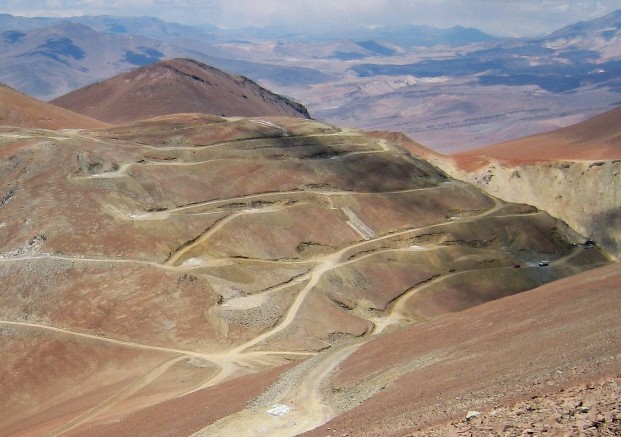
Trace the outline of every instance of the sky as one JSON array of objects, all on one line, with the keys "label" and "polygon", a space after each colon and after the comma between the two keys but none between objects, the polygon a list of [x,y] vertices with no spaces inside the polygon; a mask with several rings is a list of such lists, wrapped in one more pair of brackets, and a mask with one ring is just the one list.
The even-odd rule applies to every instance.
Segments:
[{"label": "sky", "polygon": [[303,31],[321,31],[325,30],[412,24],[446,28],[458,25],[477,28],[491,34],[501,36],[535,36],[551,32],[571,23],[593,19],[621,8],[621,0],[0,0],[0,13],[8,13],[13,15],[59,17],[86,15],[153,16],[167,21],[196,25],[209,23],[224,28],[237,28],[247,26],[287,25]]}]

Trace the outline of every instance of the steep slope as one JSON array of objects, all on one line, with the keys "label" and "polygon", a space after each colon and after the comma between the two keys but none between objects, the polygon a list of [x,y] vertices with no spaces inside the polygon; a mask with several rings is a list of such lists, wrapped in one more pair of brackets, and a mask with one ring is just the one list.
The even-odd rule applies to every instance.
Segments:
[{"label": "steep slope", "polygon": [[98,32],[109,34],[141,36],[141,37],[165,40],[190,37],[197,34],[202,37],[213,37],[212,33],[206,33],[211,30],[218,30],[218,28],[207,25],[199,26],[184,25],[170,22],[166,22],[154,17],[136,16],[115,16],[103,15],[93,16],[85,15],[70,17],[33,17],[15,16],[8,14],[0,14],[0,28],[10,30],[25,30],[64,25],[72,23],[86,26]]},{"label": "steep slope", "polygon": [[[561,435],[573,430],[577,434],[592,432],[596,435],[618,435],[621,425],[618,418],[621,360],[618,338],[621,333],[621,320],[618,316],[618,308],[621,303],[621,272],[617,264],[548,284],[536,289],[386,335],[364,345],[346,359],[332,377],[324,393],[337,405],[352,404],[356,407],[304,436],[340,435],[373,436],[520,435]],[[484,412],[468,420],[464,420],[468,411]],[[601,387],[610,386],[606,398]],[[581,383],[583,394],[577,396]]]},{"label": "steep slope", "polygon": [[0,126],[7,126],[52,129],[75,128],[92,128],[103,127],[107,124],[35,99],[30,97],[0,83]]},{"label": "steep slope", "polygon": [[302,105],[292,102],[265,89],[244,77],[230,75],[217,69],[189,59],[174,59],[153,64],[93,85],[74,91],[51,102],[56,105],[111,123],[118,123],[138,120],[163,115],[179,113],[207,113],[225,116],[257,116],[282,115],[309,118],[308,112]]},{"label": "steep slope", "polygon": [[207,114],[176,114],[101,129],[45,131],[21,128],[0,136],[0,275],[4,289],[0,295],[0,387],[0,435],[152,435],[189,434],[210,426],[265,435],[293,435],[310,430],[343,411],[324,400],[321,388],[335,368],[360,346],[408,326],[495,300],[610,263],[601,250],[571,245],[579,241],[568,226],[531,206],[504,202],[466,184],[449,178],[440,170],[385,141],[354,130],[345,130],[304,118],[276,117],[225,118]]},{"label": "steep slope", "polygon": [[585,237],[590,237],[617,258],[621,257],[621,134],[621,107],[576,125],[547,133],[450,156],[429,158],[454,177],[470,182],[492,194],[508,201],[528,203],[536,206],[563,220]]},{"label": "steep slope", "polygon": [[589,21],[582,21],[558,30],[547,36],[544,40],[548,46],[556,48],[569,49],[579,49],[594,50],[598,51],[600,55],[599,60],[601,62],[608,59],[617,58],[621,53],[620,45],[621,41],[621,8],[602,17]]}]

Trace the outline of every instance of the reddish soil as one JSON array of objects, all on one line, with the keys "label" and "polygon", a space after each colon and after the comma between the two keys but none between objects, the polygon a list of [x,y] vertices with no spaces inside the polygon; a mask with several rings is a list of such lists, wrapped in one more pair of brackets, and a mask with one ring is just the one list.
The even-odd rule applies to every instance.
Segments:
[{"label": "reddish soil", "polygon": [[[342,417],[356,417],[358,403],[377,393],[367,403],[380,409],[368,412],[370,431],[379,414],[395,420],[396,430],[407,429],[398,414],[428,417],[438,401],[410,389],[420,400],[402,395],[401,388],[421,385],[426,393],[482,392],[505,374],[518,391],[521,361],[515,371],[503,360],[543,329],[537,321],[548,320],[550,340],[575,339],[578,361],[601,343],[586,319],[616,327],[590,288],[592,304],[577,290],[568,290],[569,301],[551,297],[511,301],[474,312],[441,316],[610,263],[598,247],[582,249],[560,221],[532,207],[505,203],[469,185],[451,179],[430,164],[359,131],[343,130],[299,117],[229,118],[200,114],[182,114],[87,131],[45,131],[13,128],[1,139],[0,160],[0,341],[5,357],[0,363],[1,386],[9,388],[0,409],[11,412],[12,421],[0,420],[1,433],[103,435],[144,432],[151,435],[185,434],[210,426],[238,437],[238,430],[253,432],[259,423],[281,431],[256,431],[265,435],[290,435],[307,431],[354,407]],[[490,366],[490,381],[477,374],[466,387],[455,369],[477,370],[487,355],[498,367]],[[546,341],[532,349],[540,376],[547,369]],[[291,416],[271,416],[266,410],[277,404],[291,405]],[[448,378],[414,372],[416,363],[430,361],[421,371],[445,372]],[[332,381],[330,372],[359,347]],[[585,332],[563,325],[571,315]],[[551,261],[545,269],[535,263],[543,258]],[[438,315],[412,329],[408,325]],[[330,380],[335,391],[321,390]],[[383,401],[397,412],[386,414]],[[379,432],[393,428],[387,421]]]},{"label": "reddish soil", "polygon": [[424,158],[431,156],[442,155],[419,143],[414,141],[404,134],[399,132],[372,131],[368,134],[374,138],[385,139],[391,143],[406,150],[414,156],[420,156]]},{"label": "reddish soil", "polygon": [[[562,392],[581,383],[616,377],[621,373],[621,353],[617,339],[621,336],[619,309],[621,302],[621,272],[617,264],[555,282],[530,291],[485,304],[459,313],[444,316],[379,338],[364,345],[344,362],[333,377],[329,387],[333,396],[347,396],[348,392],[355,393],[360,386],[379,385],[379,392],[369,400],[360,399],[360,405],[305,435],[394,436],[403,435],[448,421],[460,421],[469,410],[488,410],[537,396],[574,397],[573,392]],[[605,415],[606,403],[594,407],[605,400],[594,398],[589,405]]]},{"label": "reddish soil", "polygon": [[471,412],[471,417],[426,429],[413,433],[411,437],[448,436],[446,435],[470,437],[482,435],[542,435],[615,436],[621,435],[621,374],[616,377],[607,377],[595,382],[583,383],[565,389],[561,388],[541,396],[532,396],[528,399],[505,406],[498,406],[484,412]]},{"label": "reddish soil", "polygon": [[292,102],[261,87],[245,77],[231,75],[193,60],[185,59],[173,59],[146,66],[99,83],[87,86],[53,100],[53,104],[109,123],[116,124],[163,115],[181,113],[206,113],[227,116],[257,116],[280,115],[309,118],[307,111],[302,105]]},{"label": "reddish soil", "polygon": [[564,128],[507,142],[469,150],[465,152],[452,155],[457,165],[464,170],[473,170],[487,164],[480,156],[487,156],[514,165],[544,161],[573,160],[606,160],[621,159],[621,107],[612,110],[580,123]]},{"label": "reddish soil", "polygon": [[269,385],[273,384],[280,374],[292,366],[282,366],[265,372],[261,372],[246,376],[189,394],[154,405],[126,415],[121,411],[96,421],[88,423],[75,429],[66,435],[73,436],[109,436],[114,435],[151,436],[187,436],[222,418],[232,414],[244,408],[245,404],[259,396]]},{"label": "reddish soil", "polygon": [[28,128],[53,129],[84,128],[82,129],[105,127],[106,123],[79,114],[38,100],[17,91],[7,86],[0,84],[0,126],[10,126]]},{"label": "reddish soil", "polygon": [[33,330],[3,328],[0,342],[3,352],[2,372],[0,372],[0,384],[3,388],[0,400],[3,406],[0,422],[0,436],[40,436],[69,421],[113,395],[165,359],[162,353],[140,351],[84,340],[76,340],[60,335],[49,335]]}]

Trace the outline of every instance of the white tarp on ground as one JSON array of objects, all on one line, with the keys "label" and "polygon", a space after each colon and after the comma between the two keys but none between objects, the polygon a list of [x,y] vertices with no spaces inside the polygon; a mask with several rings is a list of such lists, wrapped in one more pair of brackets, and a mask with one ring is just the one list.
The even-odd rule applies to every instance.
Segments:
[{"label": "white tarp on ground", "polygon": [[269,414],[273,416],[283,416],[290,412],[292,408],[286,405],[278,404],[266,411]]}]

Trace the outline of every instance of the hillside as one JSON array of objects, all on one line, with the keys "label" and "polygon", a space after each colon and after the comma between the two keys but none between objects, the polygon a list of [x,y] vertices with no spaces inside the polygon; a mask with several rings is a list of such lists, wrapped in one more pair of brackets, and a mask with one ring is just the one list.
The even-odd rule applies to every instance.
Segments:
[{"label": "hillside", "polygon": [[35,99],[19,92],[7,86],[0,84],[0,126],[27,127],[31,128],[52,129],[75,128],[94,128],[107,126],[105,123],[98,121]]},{"label": "hillside", "polygon": [[[526,435],[619,435],[621,428],[618,412],[621,407],[619,392],[621,388],[619,346],[615,339],[621,334],[621,324],[617,310],[621,300],[621,273],[617,264],[567,278],[518,295],[512,296],[402,330],[365,344],[348,357],[330,379],[328,397],[338,406],[346,399],[356,407],[304,436],[346,435],[363,437],[370,436]],[[470,420],[464,419],[470,411],[478,413]]]},{"label": "hillside", "polygon": [[504,162],[520,164],[535,162],[567,160],[610,160],[621,159],[621,106],[580,123],[552,131],[494,145],[473,149],[454,156],[463,156],[484,155]]},{"label": "hillside", "polygon": [[590,237],[616,258],[621,259],[621,187],[619,176],[621,172],[621,107],[575,125],[548,133],[474,150],[470,152],[445,156],[438,155],[429,159],[454,177],[472,183],[493,195],[509,201],[528,203],[543,209],[567,223],[586,238]]},{"label": "hillside", "polygon": [[292,102],[265,89],[244,77],[231,75],[193,60],[185,59],[176,59],[156,63],[74,91],[51,101],[55,105],[110,123],[116,124],[158,116],[180,113],[206,113],[227,116],[272,116],[277,115],[309,118],[308,112],[302,105]]},{"label": "hillside", "polygon": [[[362,394],[336,402],[330,392],[332,374],[348,358],[412,335],[415,324],[426,330],[464,317],[460,311],[517,294],[578,273],[611,264],[599,247],[584,249],[575,233],[561,222],[530,206],[501,201],[470,185],[448,178],[443,172],[387,141],[299,117],[224,117],[206,114],[175,114],[100,129],[44,131],[26,128],[0,134],[0,275],[4,287],[0,297],[0,385],[1,435],[187,435],[206,429],[260,430],[263,435],[296,435],[344,414],[377,390],[376,380],[361,381]],[[511,320],[526,319],[533,307],[513,300]],[[581,344],[595,333],[582,323],[571,339]],[[393,365],[390,352],[378,358],[404,378],[408,369]],[[472,336],[479,349],[490,338]],[[443,357],[444,346],[424,357]],[[501,338],[509,330],[511,323],[497,332]],[[380,378],[387,388],[393,380]]]}]

